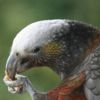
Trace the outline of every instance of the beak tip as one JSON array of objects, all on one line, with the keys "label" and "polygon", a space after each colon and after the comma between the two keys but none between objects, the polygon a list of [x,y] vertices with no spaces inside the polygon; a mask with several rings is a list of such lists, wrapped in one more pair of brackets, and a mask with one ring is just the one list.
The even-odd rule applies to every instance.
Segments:
[{"label": "beak tip", "polygon": [[15,80],[16,68],[16,64],[17,62],[14,56],[9,56],[7,60],[6,66],[5,73],[9,78],[13,80],[14,78]]},{"label": "beak tip", "polygon": [[14,68],[11,66],[7,66],[5,70],[5,74],[9,79],[14,80],[15,78],[16,71],[15,68]]}]

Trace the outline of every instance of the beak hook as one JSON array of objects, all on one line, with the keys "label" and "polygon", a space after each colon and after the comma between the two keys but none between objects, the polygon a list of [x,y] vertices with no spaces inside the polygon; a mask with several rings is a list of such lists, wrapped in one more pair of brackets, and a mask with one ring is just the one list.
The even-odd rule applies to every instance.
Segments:
[{"label": "beak hook", "polygon": [[18,59],[14,60],[10,60],[7,62],[7,66],[5,71],[7,76],[12,80],[15,80],[16,71],[17,67]]}]

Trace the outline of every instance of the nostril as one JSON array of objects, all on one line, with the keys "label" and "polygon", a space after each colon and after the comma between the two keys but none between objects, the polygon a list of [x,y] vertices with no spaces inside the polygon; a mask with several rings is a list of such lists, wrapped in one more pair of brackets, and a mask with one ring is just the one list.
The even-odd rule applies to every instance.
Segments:
[{"label": "nostril", "polygon": [[17,51],[16,56],[19,56],[19,53]]},{"label": "nostril", "polygon": [[25,64],[29,62],[29,59],[25,58],[23,58],[20,63],[21,65]]}]

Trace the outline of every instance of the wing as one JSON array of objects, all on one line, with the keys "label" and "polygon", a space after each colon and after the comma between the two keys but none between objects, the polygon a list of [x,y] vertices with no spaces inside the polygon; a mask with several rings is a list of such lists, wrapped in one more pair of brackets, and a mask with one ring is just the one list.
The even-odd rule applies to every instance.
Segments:
[{"label": "wing", "polygon": [[97,50],[93,50],[95,51],[90,55],[90,59],[87,65],[87,70],[86,71],[87,77],[85,78],[87,78],[86,81],[85,85],[84,86],[85,92],[87,99],[88,100],[100,100],[100,46],[95,49]]}]

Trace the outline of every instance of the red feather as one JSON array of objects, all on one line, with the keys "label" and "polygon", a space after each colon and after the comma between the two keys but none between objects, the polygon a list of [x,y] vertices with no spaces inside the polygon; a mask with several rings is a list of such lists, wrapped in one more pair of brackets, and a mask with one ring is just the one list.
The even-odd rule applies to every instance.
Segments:
[{"label": "red feather", "polygon": [[83,83],[85,80],[85,74],[83,71],[81,74],[75,75],[64,81],[65,82],[60,85],[60,86],[48,93],[48,99],[46,100],[86,100],[85,96],[83,92],[83,91],[77,93],[76,94],[75,89],[80,88],[80,87]]}]

